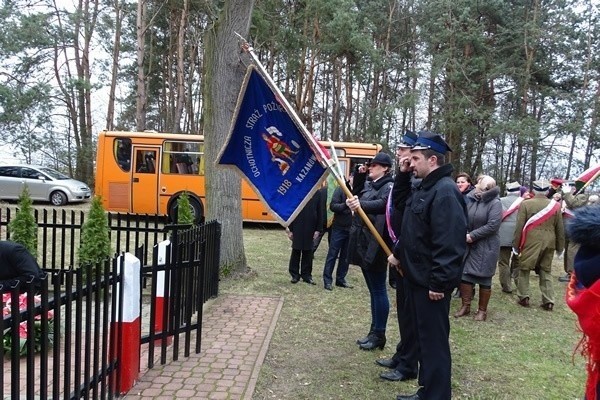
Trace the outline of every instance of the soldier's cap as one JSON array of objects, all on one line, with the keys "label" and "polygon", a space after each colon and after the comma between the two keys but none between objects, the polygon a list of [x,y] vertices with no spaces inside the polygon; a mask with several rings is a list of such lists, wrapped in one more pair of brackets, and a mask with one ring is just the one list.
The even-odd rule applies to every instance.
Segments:
[{"label": "soldier's cap", "polygon": [[520,188],[521,186],[519,182],[514,181],[506,184],[506,188],[507,192],[515,192],[520,191]]},{"label": "soldier's cap", "polygon": [[445,154],[452,151],[450,147],[440,135],[429,131],[418,131],[418,137],[415,144],[411,150],[425,150],[430,149],[437,152],[441,154]]},{"label": "soldier's cap", "polygon": [[406,131],[397,147],[400,148],[412,148],[416,143],[418,136],[413,132],[409,130],[406,130]]},{"label": "soldier's cap", "polygon": [[391,167],[393,163],[391,156],[384,152],[378,152],[368,163],[367,161],[366,165],[377,164],[384,166],[389,166]]},{"label": "soldier's cap", "polygon": [[549,188],[549,182],[545,180],[536,180],[538,181],[534,181],[532,185],[532,189],[539,192],[543,192],[548,190]]},{"label": "soldier's cap", "polygon": [[550,180],[550,183],[554,186],[561,186],[564,181],[563,179],[559,178],[554,178]]}]

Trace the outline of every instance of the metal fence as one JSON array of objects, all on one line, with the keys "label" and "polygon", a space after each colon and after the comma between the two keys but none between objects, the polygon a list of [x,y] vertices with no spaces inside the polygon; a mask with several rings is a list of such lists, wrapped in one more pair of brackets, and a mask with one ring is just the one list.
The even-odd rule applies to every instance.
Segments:
[{"label": "metal fence", "polygon": [[[67,269],[71,266],[77,265],[77,254],[81,244],[81,229],[85,221],[86,215],[85,211],[46,209],[34,209],[34,217],[38,226],[38,262],[42,269]],[[143,264],[150,263],[152,254],[151,249],[154,244],[166,239],[174,229],[184,229],[186,226],[169,225],[164,223],[165,217],[122,213],[107,213],[112,250],[115,253],[130,252],[140,256]],[[0,240],[10,240],[10,231],[7,227],[18,211],[18,208],[0,208]]]},{"label": "metal fence", "polygon": [[[4,304],[10,295],[11,304],[0,321],[0,331],[8,344],[7,351],[0,349],[3,362],[0,372],[0,386],[4,388],[4,395],[14,399],[25,394],[25,398],[112,398],[120,386],[119,355],[120,331],[110,329],[111,322],[117,321],[122,309],[117,291],[120,278],[117,274],[119,257],[102,265],[87,269],[69,267],[77,264],[77,253],[81,238],[80,231],[86,215],[82,212],[36,210],[35,217],[38,224],[38,261],[48,275],[38,282],[17,282],[14,287],[0,289]],[[169,353],[176,360],[182,347],[186,357],[190,354],[192,333],[196,333],[193,351],[200,353],[202,306],[209,299],[218,295],[220,242],[221,226],[216,220],[199,226],[166,225],[161,218],[126,214],[109,214],[110,237],[116,253],[133,252],[141,260],[140,284],[145,288],[141,306],[142,332],[139,346],[148,346],[148,369],[154,366],[154,346],[160,346],[160,364],[166,363]],[[6,227],[14,214],[10,209],[0,210],[0,240],[10,240]],[[167,239],[169,243],[166,248],[166,261],[159,263],[158,243]],[[158,290],[163,292],[163,302],[157,302]],[[182,344],[179,338],[180,334],[185,336]],[[159,288],[159,281],[164,282],[164,287]],[[26,330],[24,338],[18,336]]]},{"label": "metal fence", "polygon": [[4,318],[0,320],[0,330],[3,334],[3,345],[0,349],[0,355],[3,361],[0,373],[0,385],[4,390],[3,395],[15,399],[48,399],[111,398],[119,382],[118,363],[120,336],[119,330],[111,330],[110,322],[116,320],[122,305],[116,302],[124,296],[118,296],[117,258],[95,269],[94,273],[84,273],[84,269],[77,269],[46,271],[45,277],[27,282],[16,281],[11,288],[0,287],[6,309]]},{"label": "metal fence", "polygon": [[[142,308],[149,307],[149,312],[142,312],[143,316],[149,315],[148,323],[141,322],[143,327],[148,326],[147,334],[143,333],[141,340],[142,344],[160,343],[160,363],[165,364],[167,360],[167,353],[171,338],[173,339],[172,358],[177,361],[182,346],[186,357],[190,355],[192,332],[196,332],[194,348],[196,353],[200,353],[202,312],[203,304],[209,299],[218,296],[220,239],[221,229],[219,222],[214,221],[186,230],[173,232],[171,243],[165,247],[167,256],[164,262],[159,262],[159,247],[155,246],[153,252],[153,263],[142,268],[142,274],[149,278],[149,288],[151,301],[147,304],[142,304]],[[154,365],[154,346],[149,346],[147,365],[151,369]],[[179,334],[184,334],[184,343],[180,347]],[[155,301],[161,293],[163,301]],[[164,283],[160,288],[158,282]]]}]

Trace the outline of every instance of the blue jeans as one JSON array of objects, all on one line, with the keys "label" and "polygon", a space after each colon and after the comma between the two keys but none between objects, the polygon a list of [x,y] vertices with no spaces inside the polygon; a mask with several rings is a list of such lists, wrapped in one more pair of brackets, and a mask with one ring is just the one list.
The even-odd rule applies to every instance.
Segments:
[{"label": "blue jeans", "polygon": [[375,332],[381,333],[385,333],[389,312],[390,305],[387,292],[387,266],[376,271],[362,269],[366,284],[370,294],[372,323]]},{"label": "blue jeans", "polygon": [[323,279],[325,285],[331,285],[333,282],[333,271],[335,267],[335,263],[339,255],[339,258],[335,281],[340,284],[345,282],[345,278],[347,274],[349,266],[347,258],[349,235],[349,229],[333,227],[329,234],[329,247],[323,271]]}]

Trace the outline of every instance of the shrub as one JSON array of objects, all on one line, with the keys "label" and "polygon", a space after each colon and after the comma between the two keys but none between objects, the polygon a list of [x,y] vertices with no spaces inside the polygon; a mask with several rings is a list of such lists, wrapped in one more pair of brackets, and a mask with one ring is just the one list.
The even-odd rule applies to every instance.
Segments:
[{"label": "shrub", "polygon": [[18,206],[18,210],[14,219],[11,220],[8,226],[10,236],[10,240],[21,244],[26,247],[28,251],[32,254],[34,258],[37,258],[37,243],[38,227],[34,215],[34,211],[32,206],[32,202],[27,185],[25,186],[19,198]]},{"label": "shrub", "polygon": [[103,261],[111,255],[111,250],[108,220],[106,214],[99,196],[95,196],[92,200],[87,221],[83,225],[81,231],[81,244],[79,250],[79,265],[97,265]]},{"label": "shrub", "polygon": [[177,209],[178,207],[177,216],[177,224],[194,224],[194,217],[187,192],[183,192],[177,199]]}]

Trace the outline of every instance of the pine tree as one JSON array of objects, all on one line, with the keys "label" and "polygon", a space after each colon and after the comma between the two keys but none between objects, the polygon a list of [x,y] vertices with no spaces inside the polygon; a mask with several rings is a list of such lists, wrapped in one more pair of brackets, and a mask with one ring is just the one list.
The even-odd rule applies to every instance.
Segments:
[{"label": "pine tree", "polygon": [[10,240],[21,244],[26,247],[35,259],[37,256],[37,243],[38,227],[34,216],[34,212],[32,206],[32,200],[27,186],[25,186],[19,198],[18,206],[18,210],[14,219],[10,221],[8,227],[10,234]]},{"label": "pine tree", "polygon": [[97,265],[103,261],[111,255],[111,249],[108,220],[103,207],[100,196],[95,196],[92,200],[88,220],[83,224],[81,232],[81,244],[79,250],[79,265]]}]

